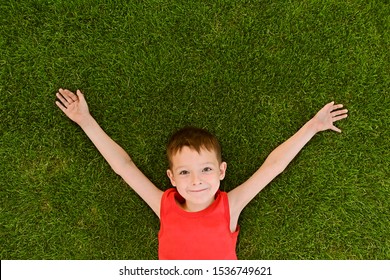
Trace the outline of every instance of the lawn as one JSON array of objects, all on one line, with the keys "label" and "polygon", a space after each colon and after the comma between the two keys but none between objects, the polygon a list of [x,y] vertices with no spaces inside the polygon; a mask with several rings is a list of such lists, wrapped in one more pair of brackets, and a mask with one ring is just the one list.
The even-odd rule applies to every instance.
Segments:
[{"label": "lawn", "polygon": [[128,152],[139,167],[163,191],[170,187],[166,174],[165,146],[170,135],[183,125],[193,125],[205,128],[216,134],[222,145],[224,159],[228,164],[227,176],[220,187],[227,192],[244,181],[259,167],[271,151],[295,132],[325,104],[333,100],[349,108],[349,118],[336,123],[342,134],[329,131],[316,135],[284,172],[256,197],[242,213],[239,223],[241,227],[237,249],[238,259],[390,259],[390,184],[389,180],[390,56],[390,6],[387,1],[343,1],[327,0],[267,1],[151,1],[36,0],[16,1],[7,0],[0,3],[0,198],[0,259],[156,259],[159,221],[152,211],[110,168],[80,128],[69,120],[54,104],[56,91],[61,87],[84,92],[92,114],[106,132]]}]

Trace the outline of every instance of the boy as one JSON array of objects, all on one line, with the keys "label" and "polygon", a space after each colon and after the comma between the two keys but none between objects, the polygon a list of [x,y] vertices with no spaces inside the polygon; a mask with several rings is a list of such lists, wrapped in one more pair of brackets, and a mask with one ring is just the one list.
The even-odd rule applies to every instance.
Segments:
[{"label": "boy", "polygon": [[205,130],[194,128],[185,128],[174,134],[168,144],[167,153],[169,164],[167,174],[174,187],[164,192],[158,189],[137,167],[126,152],[105,133],[90,114],[84,95],[78,89],[76,94],[66,89],[59,89],[56,95],[59,100],[55,103],[69,118],[81,127],[113,169],[151,208],[160,219],[159,246],[159,259],[237,259],[235,250],[237,238],[239,231],[238,221],[240,213],[249,202],[271,181],[286,168],[291,161],[311,138],[318,132],[330,129],[338,132],[342,132],[332,123],[347,117],[347,109],[341,109],[343,105],[336,105],[332,102],[327,104],[310,120],[291,137],[275,149],[256,172],[245,182],[228,193],[219,191],[220,181],[224,179],[227,165],[221,158],[221,150],[217,139]]}]

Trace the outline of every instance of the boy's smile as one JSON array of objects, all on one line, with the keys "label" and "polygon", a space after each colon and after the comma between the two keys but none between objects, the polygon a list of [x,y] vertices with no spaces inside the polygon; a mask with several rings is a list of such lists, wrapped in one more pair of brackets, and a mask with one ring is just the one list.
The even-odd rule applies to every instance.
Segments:
[{"label": "boy's smile", "polygon": [[186,211],[193,212],[200,211],[205,209],[212,204],[215,198],[215,195],[219,188],[220,182],[225,176],[226,166],[227,166],[225,162],[219,163],[219,162],[214,151],[209,151],[206,149],[201,149],[200,153],[186,146],[185,146],[172,157],[172,168],[167,171],[167,174],[171,181],[172,185],[176,187],[180,195],[185,199],[185,203],[180,206]]}]

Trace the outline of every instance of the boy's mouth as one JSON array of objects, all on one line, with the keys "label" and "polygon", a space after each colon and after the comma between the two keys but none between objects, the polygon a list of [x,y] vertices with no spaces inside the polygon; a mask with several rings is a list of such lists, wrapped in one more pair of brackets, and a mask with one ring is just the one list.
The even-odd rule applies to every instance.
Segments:
[{"label": "boy's mouth", "polygon": [[188,190],[188,192],[193,193],[198,193],[208,190],[208,188],[202,188],[204,189],[200,189]]}]

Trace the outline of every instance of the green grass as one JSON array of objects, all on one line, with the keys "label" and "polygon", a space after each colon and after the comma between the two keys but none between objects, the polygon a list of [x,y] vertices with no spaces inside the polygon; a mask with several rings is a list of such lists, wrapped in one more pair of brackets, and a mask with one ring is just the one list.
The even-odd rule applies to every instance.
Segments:
[{"label": "green grass", "polygon": [[69,121],[54,104],[55,93],[59,87],[83,90],[93,115],[110,136],[126,149],[143,172],[163,190],[171,186],[166,176],[165,145],[170,134],[179,127],[189,124],[207,128],[218,136],[222,144],[224,158],[228,163],[228,173],[220,188],[227,191],[244,181],[257,169],[272,150],[296,131],[326,103],[333,100],[344,104],[350,111],[349,118],[337,123],[344,133],[325,132],[316,136],[283,173],[255,198],[243,213],[240,220],[241,230],[237,251],[239,259],[390,259],[390,204],[389,163],[390,53],[390,7],[387,1],[153,1],[43,1],[39,0],[9,1],[0,2],[0,159],[0,259],[156,259],[159,222],[150,209],[110,169],[79,127]]}]

